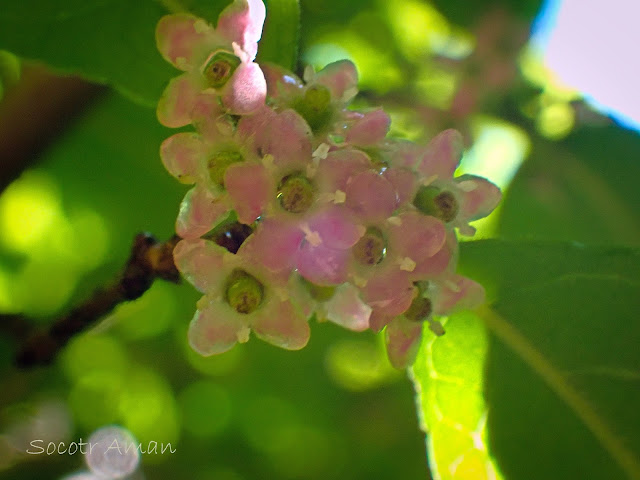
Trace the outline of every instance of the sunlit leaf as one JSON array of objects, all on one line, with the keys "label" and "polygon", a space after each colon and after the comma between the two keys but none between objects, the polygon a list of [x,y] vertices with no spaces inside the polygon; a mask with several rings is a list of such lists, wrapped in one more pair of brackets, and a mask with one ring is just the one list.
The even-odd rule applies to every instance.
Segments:
[{"label": "sunlit leaf", "polygon": [[428,442],[431,467],[439,478],[494,478],[493,467],[507,479],[640,478],[640,420],[635,406],[640,403],[640,325],[636,319],[640,307],[640,251],[626,248],[600,248],[558,243],[522,243],[493,240],[466,243],[461,246],[463,272],[486,285],[491,306],[451,317],[446,325],[447,335],[438,339],[426,339],[413,369],[424,426],[430,433]]}]

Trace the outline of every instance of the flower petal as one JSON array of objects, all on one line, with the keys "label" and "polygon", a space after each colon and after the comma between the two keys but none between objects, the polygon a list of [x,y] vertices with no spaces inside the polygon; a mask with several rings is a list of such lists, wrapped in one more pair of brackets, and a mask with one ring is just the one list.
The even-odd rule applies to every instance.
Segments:
[{"label": "flower petal", "polygon": [[444,281],[438,283],[437,290],[434,300],[433,308],[436,315],[446,315],[461,310],[472,309],[482,304],[485,299],[485,291],[483,286],[468,278],[457,275],[452,275]]},{"label": "flower petal", "polygon": [[198,167],[204,155],[205,147],[200,136],[198,134],[190,132],[180,132],[168,138],[161,144],[160,151],[161,160],[168,172],[183,183],[194,183],[198,173]]},{"label": "flower petal", "polygon": [[233,125],[219,103],[218,95],[207,92],[196,96],[190,115],[192,123],[205,142],[213,144],[223,141],[233,135]]},{"label": "flower petal", "polygon": [[178,217],[176,221],[176,233],[183,238],[198,238],[211,230],[221,218],[229,212],[230,208],[224,197],[216,197],[207,189],[201,186],[196,186],[186,194],[180,206]]},{"label": "flower petal", "polygon": [[211,292],[217,287],[219,288],[223,279],[226,274],[223,268],[223,262],[225,250],[212,242],[202,239],[196,240],[181,240],[175,247],[173,253],[175,265],[183,276],[201,292]]},{"label": "flower petal", "polygon": [[396,168],[392,167],[385,170],[382,175],[392,184],[395,190],[397,198],[397,208],[412,201],[418,188],[418,180],[414,172],[406,168]]},{"label": "flower petal", "polygon": [[269,154],[274,157],[274,164],[279,167],[296,168],[303,171],[310,164],[312,155],[311,136],[311,131],[306,121],[296,112],[290,109],[277,113],[269,108],[264,108],[254,115],[246,116],[241,119],[238,125],[238,135],[244,138],[252,139],[254,147],[262,155]]},{"label": "flower petal", "polygon": [[262,214],[270,196],[272,188],[269,175],[262,164],[245,162],[233,164],[228,167],[224,175],[224,184],[233,205],[238,215],[238,219],[240,223],[251,224]]},{"label": "flower petal", "polygon": [[370,168],[371,164],[368,156],[359,150],[348,149],[333,151],[328,153],[327,157],[320,162],[316,175],[320,190],[324,192],[334,193],[337,189],[345,193],[349,180],[356,175]]},{"label": "flower petal", "polygon": [[185,71],[192,70],[199,67],[204,52],[211,46],[216,45],[219,41],[212,27],[203,20],[193,15],[184,13],[163,16],[159,21],[156,28],[156,41],[158,49],[164,58],[178,68]]},{"label": "flower petal", "polygon": [[380,108],[362,114],[348,129],[346,135],[346,142],[353,145],[362,146],[372,146],[382,141],[385,137],[389,129],[391,121],[390,116]]},{"label": "flower petal", "polygon": [[383,313],[376,309],[373,309],[372,313],[370,317],[369,322],[371,330],[378,333],[396,317],[393,315],[387,315]]},{"label": "flower petal", "polygon": [[238,44],[243,51],[246,52],[249,62],[255,58],[257,51],[257,43],[260,39],[265,18],[266,12],[264,4],[261,0],[235,0],[232,4],[225,8],[221,13],[219,17],[216,29],[219,34],[224,36],[230,43],[234,42]]},{"label": "flower petal", "polygon": [[472,175],[462,175],[456,179],[456,186],[463,192],[460,210],[459,217],[465,221],[470,221],[485,217],[491,213],[499,203],[502,195],[500,189],[495,185],[484,178]]},{"label": "flower petal", "polygon": [[396,208],[397,198],[395,190],[392,184],[384,177],[373,171],[365,171],[352,178],[346,188],[346,205],[359,217],[364,221],[379,221],[388,218]]},{"label": "flower petal", "polygon": [[414,294],[414,286],[410,281],[406,272],[393,269],[389,269],[369,279],[366,285],[361,290],[364,301],[373,308],[377,315],[388,315],[392,316],[399,315],[406,311],[411,304]]},{"label": "flower petal", "polygon": [[266,79],[268,90],[268,95],[271,99],[282,100],[288,103],[291,99],[300,95],[304,86],[302,81],[294,74],[278,65],[270,63],[262,63],[260,64]]},{"label": "flower petal", "polygon": [[435,137],[431,141],[427,146],[421,161],[418,167],[419,172],[427,178],[435,175],[442,180],[451,179],[461,159],[464,147],[462,135],[457,130],[449,129],[440,133]]},{"label": "flower petal", "polygon": [[349,250],[342,250],[332,249],[322,244],[315,246],[304,240],[296,255],[296,264],[299,274],[309,281],[319,286],[330,285],[338,285],[343,283],[347,280],[347,276],[349,260]]},{"label": "flower petal", "polygon": [[270,217],[260,222],[254,233],[244,242],[241,248],[244,254],[273,272],[290,269],[293,267],[294,263],[295,254],[301,242],[304,237],[304,233],[298,228],[297,224],[278,219],[277,217]]},{"label": "flower petal", "polygon": [[357,92],[358,76],[356,67],[350,60],[341,60],[327,65],[315,75],[315,83],[321,84],[329,88],[333,99],[345,103],[355,96]]},{"label": "flower petal", "polygon": [[274,299],[273,304],[253,316],[252,321],[252,328],[258,337],[267,342],[282,348],[290,350],[298,350],[304,347],[308,342],[310,334],[309,326],[305,317],[297,310],[296,310],[289,300],[281,301]]},{"label": "flower petal", "polygon": [[195,102],[197,96],[203,88],[195,76],[186,73],[170,80],[158,103],[157,110],[157,118],[162,125],[172,128],[178,128],[190,124],[192,120],[191,115]]},{"label": "flower petal", "polygon": [[428,216],[415,212],[408,212],[395,217],[400,221],[397,223],[390,223],[389,231],[390,235],[390,243],[392,247],[391,254],[410,258],[417,263],[435,255],[445,244],[446,236],[446,229],[443,223],[435,217]]},{"label": "flower petal", "polygon": [[221,101],[229,113],[237,115],[246,115],[255,111],[264,105],[267,91],[266,82],[263,74],[258,64],[254,63],[241,63],[221,91]]},{"label": "flower petal", "polygon": [[238,335],[245,327],[238,314],[234,312],[225,304],[217,300],[208,300],[205,296],[199,303],[200,308],[197,311],[189,326],[188,337],[189,343],[194,350],[204,356],[208,356],[223,353],[231,349],[238,341]]},{"label": "flower petal", "polygon": [[334,323],[354,331],[365,331],[369,326],[369,319],[372,311],[371,307],[364,303],[360,298],[358,289],[349,283],[346,283],[339,286],[331,299],[327,301],[325,305],[327,314],[327,319]]},{"label": "flower petal", "polygon": [[422,334],[423,323],[413,322],[402,316],[398,316],[386,327],[385,334],[385,339],[387,347],[387,352],[390,362],[395,368],[402,369],[407,367],[414,363],[418,350]]},{"label": "flower petal", "polygon": [[333,249],[347,249],[355,245],[362,236],[365,230],[362,226],[355,222],[352,214],[344,208],[339,206],[329,206],[314,214],[308,223],[309,230],[313,232],[317,232],[323,244],[327,247]]}]

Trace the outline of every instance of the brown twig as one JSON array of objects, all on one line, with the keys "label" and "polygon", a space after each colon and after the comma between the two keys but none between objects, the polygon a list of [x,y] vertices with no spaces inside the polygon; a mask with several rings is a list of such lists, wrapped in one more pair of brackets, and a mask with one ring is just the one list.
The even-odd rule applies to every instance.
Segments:
[{"label": "brown twig", "polygon": [[[133,243],[131,255],[119,280],[109,287],[97,291],[86,302],[55,322],[46,331],[37,331],[27,335],[15,358],[15,365],[19,368],[29,368],[50,363],[65,344],[75,335],[90,327],[116,307],[119,303],[136,299],[149,289],[157,277],[177,284],[181,278],[173,260],[173,250],[179,239],[175,236],[165,242],[159,242],[150,234],[138,234]],[[13,323],[19,324],[14,316],[12,314]]]}]

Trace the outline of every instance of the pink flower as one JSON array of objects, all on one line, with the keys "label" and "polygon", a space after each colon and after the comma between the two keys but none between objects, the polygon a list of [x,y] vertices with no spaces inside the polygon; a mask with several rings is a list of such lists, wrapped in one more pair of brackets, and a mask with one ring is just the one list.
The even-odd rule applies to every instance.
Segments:
[{"label": "pink flower", "polygon": [[444,316],[449,315],[457,311],[474,308],[484,303],[485,293],[484,288],[479,284],[468,278],[451,273],[435,281],[429,282],[425,287],[417,288],[411,306],[401,315],[395,317],[387,326],[385,330],[385,339],[389,358],[392,365],[397,368],[404,368],[413,364],[421,341],[424,321],[428,323],[431,330],[437,335],[444,335],[444,330],[440,322],[434,319],[433,315]]},{"label": "pink flower", "polygon": [[189,326],[188,338],[193,349],[205,356],[222,353],[232,348],[237,343],[247,342],[251,331],[262,340],[285,349],[296,350],[305,347],[309,337],[309,327],[305,315],[290,299],[287,287],[287,278],[275,275],[243,256],[242,247],[237,254],[232,254],[212,242],[200,239],[195,241],[183,240],[174,248],[174,258],[176,265],[185,278],[206,294],[197,304],[198,309]]},{"label": "pink flower", "polygon": [[236,0],[220,14],[216,29],[195,15],[183,13],[168,15],[161,18],[156,29],[156,40],[158,49],[166,60],[185,73],[171,80],[159,102],[157,112],[160,122],[166,126],[177,128],[191,123],[191,112],[197,97],[203,93],[219,96],[226,110],[234,114],[248,114],[264,104],[266,93],[266,82],[260,67],[254,62],[265,16],[265,8],[262,0]]},{"label": "pink flower", "polygon": [[452,227],[458,227],[461,234],[468,235],[473,235],[476,231],[468,222],[488,216],[501,200],[501,193],[499,188],[484,178],[472,175],[465,175],[454,178],[453,175],[461,159],[463,150],[463,143],[461,134],[455,130],[450,129],[440,133],[431,141],[418,159],[415,166],[418,172],[424,179],[413,201],[414,205],[425,214],[436,216]]},{"label": "pink flower", "polygon": [[[346,59],[328,65],[318,72],[314,72],[313,68],[307,67],[304,74],[304,82],[292,73],[276,65],[263,65],[268,87],[268,95],[276,110],[290,108],[295,110],[305,119],[316,136],[316,145],[326,141],[329,134],[334,133],[342,136],[346,120],[350,116],[344,109],[357,93],[357,72],[354,64]],[[381,128],[377,127],[377,131],[374,137],[379,136]]]},{"label": "pink flower", "polygon": [[[181,206],[176,226],[177,233],[184,238],[196,238],[205,234],[231,210],[235,210],[241,223],[250,224],[266,211],[267,206],[276,202],[278,194],[278,182],[289,173],[305,169],[311,161],[311,146],[308,129],[303,119],[291,110],[276,114],[265,108],[258,111],[255,115],[242,117],[236,127],[211,97],[200,97],[193,106],[193,119],[199,133],[181,132],[170,137],[161,145],[161,158],[168,171],[182,182],[196,184],[195,188],[186,195]],[[268,133],[270,128],[276,128],[286,139],[276,144]]]}]

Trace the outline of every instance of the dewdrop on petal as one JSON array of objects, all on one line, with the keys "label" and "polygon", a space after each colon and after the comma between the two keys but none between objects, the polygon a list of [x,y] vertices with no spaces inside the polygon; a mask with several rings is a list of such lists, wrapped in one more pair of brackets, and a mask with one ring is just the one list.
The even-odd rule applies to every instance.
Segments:
[{"label": "dewdrop on petal", "polygon": [[86,464],[92,472],[99,477],[113,479],[120,479],[134,472],[137,468],[140,461],[140,454],[137,448],[138,444],[135,439],[126,429],[115,425],[101,428],[93,433],[86,442],[94,448],[88,449],[85,456]]}]

